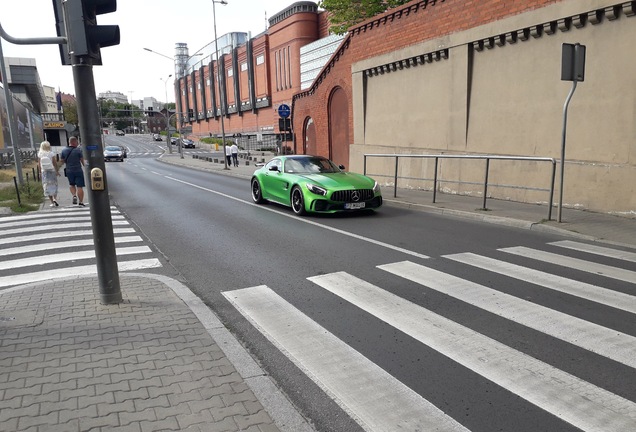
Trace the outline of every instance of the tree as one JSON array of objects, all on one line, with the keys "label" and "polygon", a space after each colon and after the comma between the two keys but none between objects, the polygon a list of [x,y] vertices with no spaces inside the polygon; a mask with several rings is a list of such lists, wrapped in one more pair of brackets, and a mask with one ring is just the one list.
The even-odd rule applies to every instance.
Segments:
[{"label": "tree", "polygon": [[77,106],[75,101],[64,101],[62,105],[63,107],[64,118],[66,122],[71,124],[78,125],[78,121]]},{"label": "tree", "polygon": [[330,30],[336,34],[344,34],[352,26],[390,9],[407,3],[412,0],[321,0],[318,6],[329,12]]}]

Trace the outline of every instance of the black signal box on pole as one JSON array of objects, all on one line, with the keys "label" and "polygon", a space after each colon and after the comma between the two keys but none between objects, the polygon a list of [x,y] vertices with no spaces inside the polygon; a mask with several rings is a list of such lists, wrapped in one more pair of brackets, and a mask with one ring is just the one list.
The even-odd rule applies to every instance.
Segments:
[{"label": "black signal box on pole", "polygon": [[568,81],[574,81],[583,82],[585,77],[586,46],[578,43],[574,44],[570,44],[564,43],[562,46],[562,63],[561,80]]},{"label": "black signal box on pole", "polygon": [[117,8],[117,0],[54,0],[54,5],[56,12],[56,18],[58,22],[58,35],[60,35],[61,27],[59,21],[58,5],[60,1],[64,12],[63,16],[68,42],[67,50],[69,56],[82,57],[89,57],[92,65],[102,65],[100,48],[120,44],[120,30],[118,25],[97,25],[97,15],[115,12]]}]

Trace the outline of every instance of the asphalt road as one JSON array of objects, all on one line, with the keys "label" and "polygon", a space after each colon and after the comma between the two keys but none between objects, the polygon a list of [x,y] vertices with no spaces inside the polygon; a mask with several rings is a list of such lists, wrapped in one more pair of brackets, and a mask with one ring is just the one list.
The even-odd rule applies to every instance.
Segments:
[{"label": "asphalt road", "polygon": [[[634,346],[627,344],[613,354],[594,343],[600,336],[620,334],[624,343],[636,337],[634,311],[635,263],[558,247],[560,237],[386,206],[373,214],[298,218],[288,209],[275,205],[258,206],[251,202],[249,180],[189,170],[148,158],[130,158],[123,164],[108,164],[107,171],[111,199],[163,256],[166,264],[160,271],[182,280],[215,311],[318,430],[338,431],[381,430],[391,415],[406,417],[405,430],[414,430],[423,412],[446,430],[496,431],[560,431],[593,430],[595,422],[602,422],[603,410],[627,402],[627,417],[634,414],[636,371],[633,362]],[[587,297],[537,285],[535,272],[523,280],[492,270],[499,261],[564,278],[566,287],[588,284],[591,290],[626,295],[622,304],[602,304]],[[598,271],[587,272],[568,261],[565,265],[549,254],[546,262],[526,256],[528,249],[623,269],[614,276]],[[122,138],[133,152],[152,154],[158,145]],[[404,401],[396,396],[395,407],[373,405],[384,394],[406,394]],[[464,262],[475,256],[498,260],[472,266]],[[560,405],[559,394],[573,392],[571,402]],[[601,430],[621,430],[621,422]],[[589,392],[602,395],[589,402]],[[346,384],[353,375],[361,380]],[[522,364],[508,370],[506,364]],[[367,390],[358,395],[355,387]]]}]

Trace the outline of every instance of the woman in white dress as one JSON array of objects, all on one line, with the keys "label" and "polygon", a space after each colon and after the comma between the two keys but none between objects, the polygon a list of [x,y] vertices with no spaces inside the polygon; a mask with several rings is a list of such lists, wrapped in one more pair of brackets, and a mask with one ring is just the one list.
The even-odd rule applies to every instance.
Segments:
[{"label": "woman in white dress", "polygon": [[42,141],[38,155],[41,172],[44,195],[48,197],[51,203],[49,207],[56,207],[60,204],[57,203],[58,185],[57,177],[60,175],[55,153],[51,149],[51,144],[47,141]]}]

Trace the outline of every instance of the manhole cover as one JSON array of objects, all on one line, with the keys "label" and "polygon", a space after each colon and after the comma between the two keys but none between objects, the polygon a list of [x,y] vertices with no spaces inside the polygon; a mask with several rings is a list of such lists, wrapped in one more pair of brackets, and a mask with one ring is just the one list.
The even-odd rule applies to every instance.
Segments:
[{"label": "manhole cover", "polygon": [[27,309],[23,310],[16,310],[0,312],[0,329],[36,326],[43,323],[44,313],[38,309]]}]

